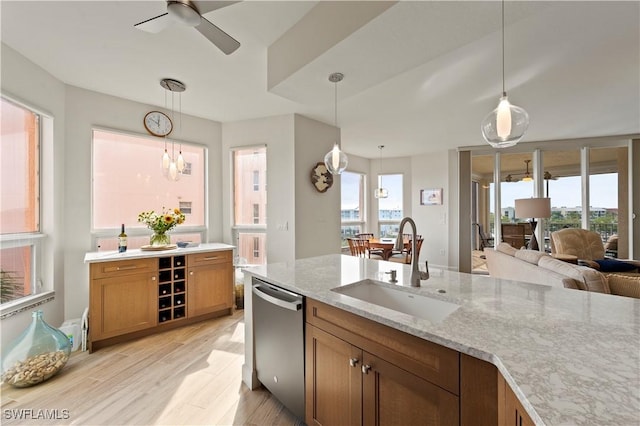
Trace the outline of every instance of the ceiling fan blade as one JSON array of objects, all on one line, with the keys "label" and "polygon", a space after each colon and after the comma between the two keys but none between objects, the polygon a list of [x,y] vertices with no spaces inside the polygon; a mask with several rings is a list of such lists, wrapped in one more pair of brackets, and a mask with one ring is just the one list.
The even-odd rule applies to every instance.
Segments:
[{"label": "ceiling fan blade", "polygon": [[203,17],[202,18],[201,23],[194,28],[199,31],[199,32],[217,46],[221,51],[227,55],[231,54],[240,47],[240,43],[232,37]]},{"label": "ceiling fan blade", "polygon": [[196,7],[199,13],[203,15],[209,12],[240,2],[241,1],[206,1],[202,0],[198,1],[192,0],[191,1]]},{"label": "ceiling fan blade", "polygon": [[168,15],[168,13],[167,12],[134,25],[135,28],[151,33],[157,33],[161,31],[171,25],[173,21]]}]

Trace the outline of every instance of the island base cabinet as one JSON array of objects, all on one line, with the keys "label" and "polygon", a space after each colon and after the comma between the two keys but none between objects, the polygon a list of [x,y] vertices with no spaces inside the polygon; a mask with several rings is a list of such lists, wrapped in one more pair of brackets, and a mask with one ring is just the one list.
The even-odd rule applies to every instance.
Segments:
[{"label": "island base cabinet", "polygon": [[459,402],[458,397],[421,378],[364,351],[363,358],[363,424],[369,426],[392,425],[459,425]]},{"label": "island base cabinet", "polygon": [[306,398],[306,422],[310,425],[406,425],[410,424],[433,425],[459,425],[459,402],[457,396],[368,352],[311,325],[307,325]]},{"label": "island base cabinet", "polygon": [[361,363],[355,363],[362,358],[362,351],[356,347],[338,338],[315,327],[307,325],[306,331],[305,396],[305,420],[308,425],[339,425],[343,424],[358,425],[362,423]]}]

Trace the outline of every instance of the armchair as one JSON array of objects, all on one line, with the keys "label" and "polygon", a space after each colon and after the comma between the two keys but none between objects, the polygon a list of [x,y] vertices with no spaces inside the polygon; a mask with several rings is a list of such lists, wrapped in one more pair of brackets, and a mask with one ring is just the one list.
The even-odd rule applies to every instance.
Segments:
[{"label": "armchair", "polygon": [[579,263],[599,270],[604,273],[623,272],[627,272],[632,273],[637,272],[640,267],[640,262],[633,260],[622,261],[615,259],[605,257],[605,248],[600,235],[596,232],[586,230],[577,228],[566,228],[551,233],[551,243],[552,253],[573,255],[577,257]]}]

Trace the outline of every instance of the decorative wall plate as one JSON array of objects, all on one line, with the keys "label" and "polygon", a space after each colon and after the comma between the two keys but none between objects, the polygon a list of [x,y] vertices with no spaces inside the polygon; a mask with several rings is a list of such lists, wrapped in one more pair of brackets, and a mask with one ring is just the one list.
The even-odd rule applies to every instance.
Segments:
[{"label": "decorative wall plate", "polygon": [[323,162],[318,162],[312,169],[310,175],[311,181],[315,188],[318,192],[323,193],[327,191],[331,187],[333,183],[333,176],[328,170]]}]

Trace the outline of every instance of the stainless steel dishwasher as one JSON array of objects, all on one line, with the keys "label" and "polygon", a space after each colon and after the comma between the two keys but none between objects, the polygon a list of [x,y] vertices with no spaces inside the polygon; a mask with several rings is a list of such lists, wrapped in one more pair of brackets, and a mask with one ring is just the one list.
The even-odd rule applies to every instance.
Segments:
[{"label": "stainless steel dishwasher", "polygon": [[304,297],[253,277],[252,283],[253,301],[253,318],[255,365],[258,380],[286,407],[300,419],[304,421]]}]

